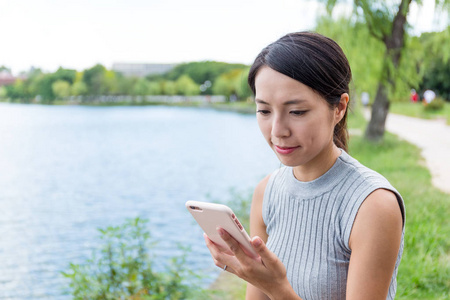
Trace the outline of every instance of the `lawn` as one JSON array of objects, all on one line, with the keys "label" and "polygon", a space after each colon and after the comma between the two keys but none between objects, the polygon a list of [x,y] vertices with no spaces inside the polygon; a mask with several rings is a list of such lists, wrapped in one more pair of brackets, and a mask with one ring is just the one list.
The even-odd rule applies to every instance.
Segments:
[{"label": "lawn", "polygon": [[[361,134],[350,137],[350,154],[362,163],[384,175],[401,193],[405,201],[406,213],[405,247],[401,264],[399,268],[397,294],[396,299],[450,299],[450,224],[448,215],[450,211],[450,195],[442,192],[431,185],[431,174],[426,167],[420,153],[420,149],[406,142],[400,140],[394,135],[387,133],[383,143],[373,144],[365,141]],[[363,132],[367,123],[360,112],[349,114],[349,128],[358,129],[354,132]],[[234,296],[229,299],[244,299],[244,290],[233,281]],[[218,286],[226,290],[227,279]],[[236,292],[241,295],[236,297]]]},{"label": "lawn", "polygon": [[450,103],[446,102],[443,109],[438,111],[426,111],[422,103],[400,102],[392,102],[390,108],[390,112],[409,116],[414,117],[429,119],[442,118],[446,119],[446,123],[450,125]]}]

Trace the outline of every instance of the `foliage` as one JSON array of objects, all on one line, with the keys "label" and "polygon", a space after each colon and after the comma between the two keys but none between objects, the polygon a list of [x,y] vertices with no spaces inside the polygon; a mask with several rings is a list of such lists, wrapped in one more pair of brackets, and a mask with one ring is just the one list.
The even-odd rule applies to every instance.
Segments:
[{"label": "foliage", "polygon": [[245,99],[251,95],[251,91],[247,83],[249,68],[244,69],[234,69],[227,72],[221,75],[217,78],[213,84],[212,88],[213,94],[226,95],[224,96],[230,97],[231,95],[235,95],[241,99]]},{"label": "foliage", "polygon": [[423,107],[427,111],[438,111],[443,110],[445,103],[445,102],[442,98],[438,97],[435,98],[435,99]]},{"label": "foliage", "polygon": [[208,61],[204,61],[202,62],[193,62],[181,64],[177,66],[166,74],[165,78],[169,80],[175,80],[183,75],[187,75],[194,80],[197,84],[201,84],[208,80],[214,83],[217,77],[218,77],[222,74],[235,69],[244,69],[248,66],[241,64],[230,64],[222,62]]},{"label": "foliage", "polygon": [[150,300],[181,299],[208,299],[208,292],[199,287],[198,281],[199,277],[188,270],[185,265],[186,261],[186,248],[182,256],[174,258],[164,271],[155,271],[154,260],[149,250],[155,245],[150,240],[150,234],[146,228],[148,221],[138,218],[125,221],[124,225],[99,229],[103,243],[102,248],[95,251],[92,257],[84,264],[71,264],[68,272],[62,274],[70,280],[70,289],[74,299],[108,300],[119,299],[146,299]]},{"label": "foliage", "polygon": [[[363,92],[368,92],[371,100],[375,98],[378,84],[381,77],[384,54],[384,47],[381,41],[372,36],[366,25],[360,22],[355,22],[351,19],[347,18],[341,18],[334,20],[330,18],[323,17],[318,20],[316,31],[329,37],[336,41],[343,49],[349,61],[352,71],[353,79],[352,90],[352,94],[358,97]],[[418,37],[406,37],[405,42],[405,49],[403,50],[402,59],[396,72],[397,75],[394,79],[396,89],[390,89],[390,96],[392,101],[408,101],[409,91],[413,87],[419,90],[419,85],[422,79],[424,66],[422,62],[425,55],[423,46]],[[362,41],[364,41],[364,49],[362,52]]]},{"label": "foliage", "polygon": [[15,81],[16,82],[12,85],[5,86],[7,95],[14,100],[17,99],[27,99],[28,97],[25,87],[24,81],[20,79],[19,79]]},{"label": "foliage", "polygon": [[193,81],[189,75],[185,74],[181,76],[176,80],[176,87],[178,94],[189,96],[198,95],[200,92],[199,86]]},{"label": "foliage", "polygon": [[397,280],[397,299],[447,299],[450,288],[450,263],[448,259],[450,246],[448,238],[450,234],[450,224],[446,213],[450,208],[447,195],[432,186],[430,173],[425,167],[418,148],[387,133],[385,140],[381,143],[369,143],[360,137],[352,137],[350,141],[350,151],[353,156],[365,165],[383,174],[398,190],[404,198],[406,210],[405,246],[402,261],[399,268]]},{"label": "foliage", "polygon": [[423,62],[421,67],[421,71],[423,74],[423,79],[418,90],[424,91],[424,90],[429,89],[433,90],[449,102],[450,100],[450,26],[448,26],[446,30],[436,33],[425,33],[420,36],[420,41],[423,46],[423,53],[427,54],[422,56]]},{"label": "foliage", "polygon": [[76,70],[66,69],[60,67],[54,74],[55,81],[60,80],[62,80],[68,82],[70,85],[73,84],[76,78],[77,74]]},{"label": "foliage", "polygon": [[[402,62],[414,60],[414,55],[409,59],[405,59],[405,50],[407,43],[407,16],[412,0],[403,0],[395,2],[360,0],[353,0],[354,7],[352,16],[364,23],[371,35],[382,43],[384,47],[384,57],[381,62],[382,66],[382,70],[378,79],[378,84],[376,96],[372,108],[372,117],[365,133],[365,137],[369,140],[374,141],[378,141],[382,140],[384,134],[386,118],[389,110],[389,104],[398,87],[398,77],[405,76],[400,71]],[[450,0],[436,0],[437,7],[450,11]],[[328,12],[330,13],[339,0],[323,0],[326,4]],[[422,1],[416,0],[417,5],[422,5]]]},{"label": "foliage", "polygon": [[[351,136],[349,146],[350,154],[363,164],[385,176],[397,189],[404,198],[406,209],[405,246],[397,277],[397,292],[396,299],[448,299],[450,287],[450,264],[449,257],[450,242],[448,238],[450,234],[450,221],[447,213],[450,209],[448,195],[440,191],[431,184],[431,175],[424,165],[420,152],[418,148],[388,133],[386,139],[380,143],[369,143],[360,136]],[[363,129],[367,124],[359,108],[349,114],[349,128]],[[410,103],[409,107],[415,107],[420,109],[423,105]],[[394,106],[406,107],[406,103],[394,103]],[[241,296],[234,299],[243,298],[246,290],[242,289]],[[222,287],[225,291],[229,282],[224,282]],[[250,197],[246,198],[249,206]],[[234,209],[234,204],[229,204]]]},{"label": "foliage", "polygon": [[148,95],[150,92],[150,82],[143,78],[139,78],[135,84],[134,84],[132,92],[132,95]]},{"label": "foliage", "polygon": [[170,81],[169,80],[165,81],[162,81],[161,83],[163,94],[168,95],[176,95],[177,91],[176,83],[174,81]]},{"label": "foliage", "polygon": [[106,88],[104,86],[104,80],[106,71],[105,67],[99,64],[98,64],[89,69],[86,69],[83,73],[83,80],[86,84],[88,88],[88,91],[90,95],[101,95],[105,93],[106,92]]},{"label": "foliage", "polygon": [[425,110],[422,103],[402,103],[398,102],[396,103],[392,103],[390,110],[394,113],[399,114],[405,115],[413,117],[429,119],[440,118],[446,119],[448,124],[450,125],[450,103],[444,103],[444,106],[442,110]]},{"label": "foliage", "polygon": [[70,95],[71,91],[71,88],[70,83],[64,80],[56,80],[52,85],[52,90],[54,95],[59,99],[61,99]]},{"label": "foliage", "polygon": [[88,88],[86,84],[82,81],[77,81],[72,85],[70,93],[71,95],[78,96],[87,94],[88,90]]},{"label": "foliage", "polygon": [[[318,20],[316,31],[335,40],[341,46],[349,61],[351,67],[353,78],[352,91],[350,92],[354,95],[361,95],[362,92],[368,92],[371,96],[371,100],[375,97],[378,81],[380,77],[384,50],[382,43],[371,35],[365,24],[358,22],[354,23],[351,19],[345,18],[341,18],[334,20],[330,18],[323,17]],[[364,41],[364,51],[361,51],[362,41]]]},{"label": "foliage", "polygon": [[7,92],[6,87],[2,86],[0,86],[0,99],[2,98],[6,98],[7,96]]}]

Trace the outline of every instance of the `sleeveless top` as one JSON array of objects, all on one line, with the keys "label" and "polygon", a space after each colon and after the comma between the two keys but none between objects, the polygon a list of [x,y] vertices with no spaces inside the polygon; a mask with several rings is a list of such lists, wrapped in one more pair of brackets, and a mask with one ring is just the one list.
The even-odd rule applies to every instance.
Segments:
[{"label": "sleeveless top", "polygon": [[[275,171],[271,176],[268,182],[264,193],[262,214],[268,236],[267,247],[276,254],[286,267],[288,280],[296,293],[304,300],[317,299],[328,299],[337,300],[346,298],[346,285],[351,251],[349,247],[349,240],[352,227],[359,208],[368,195],[377,189],[383,188],[394,192],[398,200],[404,222],[405,218],[404,205],[401,195],[383,176],[361,164],[343,150],[333,166],[324,175],[310,182],[301,182],[294,177],[293,167],[283,167]],[[394,299],[396,291],[396,277],[403,250],[404,240],[404,225],[400,247],[390,285],[387,299]]]}]

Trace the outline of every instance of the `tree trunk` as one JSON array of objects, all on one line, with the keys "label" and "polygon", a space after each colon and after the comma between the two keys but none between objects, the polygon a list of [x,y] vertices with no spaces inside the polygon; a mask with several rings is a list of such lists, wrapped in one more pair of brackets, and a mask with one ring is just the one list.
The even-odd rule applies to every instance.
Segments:
[{"label": "tree trunk", "polygon": [[399,6],[398,12],[393,21],[390,35],[384,37],[383,41],[386,47],[385,61],[386,59],[389,63],[385,62],[382,71],[382,77],[378,85],[377,93],[372,108],[371,118],[365,133],[366,139],[377,142],[383,139],[385,128],[385,124],[390,104],[387,93],[388,84],[395,88],[395,72],[392,72],[392,68],[397,69],[399,65],[401,57],[401,52],[404,46],[404,38],[406,18],[409,6],[412,0],[402,0]]},{"label": "tree trunk", "polygon": [[390,103],[387,96],[387,88],[385,82],[379,81],[378,87],[374,103],[373,103],[370,121],[365,133],[365,136],[368,140],[376,142],[380,141],[384,137],[385,125]]}]

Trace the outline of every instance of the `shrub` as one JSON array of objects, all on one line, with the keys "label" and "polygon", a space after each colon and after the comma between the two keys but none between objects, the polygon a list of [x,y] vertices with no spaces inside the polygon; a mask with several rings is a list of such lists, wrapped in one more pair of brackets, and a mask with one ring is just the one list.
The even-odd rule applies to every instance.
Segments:
[{"label": "shrub", "polygon": [[70,264],[70,270],[62,273],[65,277],[70,279],[70,289],[74,299],[106,300],[113,299],[145,299],[149,300],[178,299],[209,299],[208,292],[200,287],[200,277],[194,274],[185,267],[185,260],[188,250],[182,249],[183,255],[173,258],[170,263],[164,270],[159,272],[154,269],[153,258],[148,251],[156,244],[150,241],[150,233],[146,230],[147,220],[137,218],[128,220],[121,226],[99,229],[103,243],[100,249],[95,250],[92,257],[84,264]]},{"label": "shrub", "polygon": [[445,102],[442,98],[438,97],[437,96],[434,100],[424,106],[424,110],[427,111],[438,111],[443,109],[445,104]]}]

